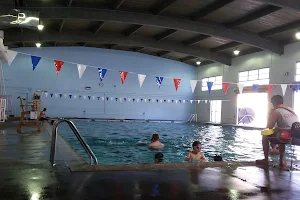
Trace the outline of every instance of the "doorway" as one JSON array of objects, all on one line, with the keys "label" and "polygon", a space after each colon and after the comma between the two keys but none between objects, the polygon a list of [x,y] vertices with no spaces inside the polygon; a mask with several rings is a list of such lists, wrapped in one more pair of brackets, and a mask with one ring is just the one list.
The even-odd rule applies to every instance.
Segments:
[{"label": "doorway", "polygon": [[268,93],[241,93],[243,94],[238,94],[237,99],[237,124],[240,125],[258,127],[266,127],[267,122],[268,108]]},{"label": "doorway", "polygon": [[222,105],[222,101],[220,100],[213,100],[211,101],[210,102],[210,122],[215,123],[221,123],[221,115]]}]

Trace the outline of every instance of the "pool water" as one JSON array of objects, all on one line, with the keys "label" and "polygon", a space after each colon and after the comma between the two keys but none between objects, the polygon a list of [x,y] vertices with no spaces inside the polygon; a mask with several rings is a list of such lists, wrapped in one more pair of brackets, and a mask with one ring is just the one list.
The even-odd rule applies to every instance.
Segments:
[{"label": "pool water", "polygon": [[[193,141],[198,140],[202,143],[202,151],[209,161],[213,161],[213,156],[217,155],[221,155],[225,161],[253,161],[257,159],[263,158],[263,154],[261,144],[261,136],[259,130],[247,130],[240,128],[232,127],[228,126],[224,127],[220,126],[193,124],[187,123],[156,123],[134,122],[98,121],[84,120],[73,120],[80,133],[93,151],[98,159],[99,164],[109,165],[114,164],[126,164],[149,163],[153,163],[154,154],[161,151],[164,155],[164,162],[172,163],[177,162],[185,162],[185,157],[190,150]],[[69,127],[65,123],[59,127],[58,131],[74,148],[78,152],[88,161],[88,157]],[[161,150],[152,150],[147,147],[153,133],[159,133],[161,142],[165,144],[165,148]]]}]

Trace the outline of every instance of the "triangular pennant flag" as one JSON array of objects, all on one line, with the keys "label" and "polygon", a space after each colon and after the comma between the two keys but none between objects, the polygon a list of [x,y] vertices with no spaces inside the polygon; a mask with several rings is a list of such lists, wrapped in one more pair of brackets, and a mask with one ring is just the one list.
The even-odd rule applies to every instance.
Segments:
[{"label": "triangular pennant flag", "polygon": [[58,96],[58,94],[55,94],[56,99]]},{"label": "triangular pennant flag", "polygon": [[190,80],[190,84],[192,89],[192,92],[193,94],[198,81],[196,80]]},{"label": "triangular pennant flag", "polygon": [[169,103],[172,101],[168,100],[168,104]]},{"label": "triangular pennant flag", "polygon": [[237,84],[239,91],[240,95],[243,91],[244,85],[242,84],[237,83],[239,84]]},{"label": "triangular pennant flag", "polygon": [[81,99],[81,97],[83,96],[79,95],[79,99]]},{"label": "triangular pennant flag", "polygon": [[112,100],[113,100],[113,97],[109,98]]},{"label": "triangular pennant flag", "polygon": [[67,96],[65,93],[64,96],[65,100]]},{"label": "triangular pennant flag", "polygon": [[179,100],[179,103],[181,103],[181,100]]},{"label": "triangular pennant flag", "polygon": [[156,100],[157,104],[159,101],[157,98]]},{"label": "triangular pennant flag", "polygon": [[79,78],[80,80],[85,71],[87,66],[86,65],[78,64],[77,65],[79,76]]},{"label": "triangular pennant flag", "polygon": [[162,100],[164,101],[165,104],[166,102],[166,100]]},{"label": "triangular pennant flag", "polygon": [[190,100],[190,103],[193,103],[193,100]]},{"label": "triangular pennant flag", "polygon": [[78,98],[76,97],[78,96],[74,95],[74,99]]},{"label": "triangular pennant flag", "polygon": [[298,92],[300,88],[300,84],[296,84],[295,86],[294,84],[294,89],[297,93]]},{"label": "triangular pennant flag", "polygon": [[205,101],[206,105],[208,101],[206,99]]},{"label": "triangular pennant flag", "polygon": [[119,101],[122,102],[122,99],[124,98],[119,98]]},{"label": "triangular pennant flag", "polygon": [[32,67],[33,71],[34,71],[39,62],[41,58],[42,57],[32,56],[31,55]]},{"label": "triangular pennant flag", "polygon": [[72,95],[69,95],[70,100],[72,97]]},{"label": "triangular pennant flag", "polygon": [[62,94],[59,94],[60,98],[62,97]]},{"label": "triangular pennant flag", "polygon": [[174,100],[170,101],[173,103],[174,103]]},{"label": "triangular pennant flag", "polygon": [[50,93],[50,97],[53,97],[53,93]]},{"label": "triangular pennant flag", "polygon": [[57,76],[58,75],[64,63],[64,61],[56,60],[54,60],[55,68]]},{"label": "triangular pennant flag", "polygon": [[124,100],[125,103],[127,99],[126,98],[122,99]]},{"label": "triangular pennant flag", "polygon": [[48,94],[46,91],[45,94],[44,92],[46,99],[48,95]]},{"label": "triangular pennant flag", "polygon": [[104,100],[106,98],[103,97],[100,99]]},{"label": "triangular pennant flag", "polygon": [[104,78],[107,71],[107,69],[103,68],[98,68],[98,72],[101,83],[102,82]]},{"label": "triangular pennant flag", "polygon": [[257,92],[258,92],[259,85],[257,84],[253,84],[252,86],[254,91]]},{"label": "triangular pennant flag", "polygon": [[88,96],[89,101],[91,98],[91,96]]},{"label": "triangular pennant flag", "polygon": [[115,101],[118,101],[118,98],[115,98]]},{"label": "triangular pennant flag", "polygon": [[133,98],[132,101],[135,102],[135,98]]},{"label": "triangular pennant flag", "polygon": [[128,73],[129,72],[119,71],[120,75],[120,78],[123,85],[125,81]]},{"label": "triangular pennant flag", "polygon": [[100,100],[100,97],[97,97],[98,100]]},{"label": "triangular pennant flag", "polygon": [[84,101],[86,98],[85,94],[83,97]]},{"label": "triangular pennant flag", "polygon": [[174,85],[176,90],[177,91],[180,84],[181,80],[180,78],[174,78],[173,81],[174,81]]},{"label": "triangular pennant flag", "polygon": [[92,96],[92,99],[95,100],[95,96]]},{"label": "triangular pennant flag", "polygon": [[109,99],[109,97],[106,97],[107,102]]},{"label": "triangular pennant flag", "polygon": [[187,102],[185,101],[187,100],[183,100],[183,103]]},{"label": "triangular pennant flag", "polygon": [[148,99],[149,103],[151,102],[151,99]]},{"label": "triangular pennant flag", "polygon": [[211,91],[213,85],[213,82],[207,82],[208,92],[210,95]]},{"label": "triangular pennant flag", "polygon": [[228,82],[224,82],[222,83],[223,87],[223,89],[225,96],[227,94],[229,86],[229,83]]},{"label": "triangular pennant flag", "polygon": [[128,102],[132,101],[131,100],[131,98],[128,98]]},{"label": "triangular pennant flag", "polygon": [[7,61],[9,67],[17,55],[18,53],[14,51],[10,50],[6,50],[7,60]]},{"label": "triangular pennant flag", "polygon": [[156,81],[158,88],[159,89],[162,83],[164,77],[156,77]]},{"label": "triangular pennant flag", "polygon": [[143,83],[145,79],[146,75],[140,74],[138,74],[138,79],[140,87],[142,87]]},{"label": "triangular pennant flag", "polygon": [[272,94],[273,85],[269,84],[267,86],[268,93],[271,94]]},{"label": "triangular pennant flag", "polygon": [[287,84],[281,84],[281,85],[283,96],[285,95],[287,87]]},{"label": "triangular pennant flag", "polygon": [[178,100],[175,100],[176,105],[178,102]]},{"label": "triangular pennant flag", "polygon": [[198,104],[200,103],[200,100],[197,100]]},{"label": "triangular pennant flag", "polygon": [[141,103],[143,101],[142,97],[141,99]]}]

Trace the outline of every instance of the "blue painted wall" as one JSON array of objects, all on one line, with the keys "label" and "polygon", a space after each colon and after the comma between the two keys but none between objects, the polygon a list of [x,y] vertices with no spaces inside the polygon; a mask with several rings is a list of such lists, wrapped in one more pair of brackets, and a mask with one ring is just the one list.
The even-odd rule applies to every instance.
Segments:
[{"label": "blue painted wall", "polygon": [[[190,86],[189,80],[196,79],[196,68],[179,62],[138,53],[122,51],[101,49],[82,47],[58,47],[54,48],[20,48],[15,50],[24,53],[87,65],[96,66],[87,68],[82,78],[79,80],[77,66],[74,64],[65,63],[59,75],[56,75],[53,60],[42,58],[37,68],[33,72],[30,56],[18,54],[11,66],[3,65],[7,94],[13,96],[13,112],[15,116],[19,116],[20,108],[17,96],[27,97],[30,100],[35,89],[46,90],[50,93],[60,93],[65,94],[108,97],[145,98],[168,100],[177,99],[188,99],[193,98]],[[195,113],[195,105],[188,104],[154,103],[103,101],[83,99],[56,98],[49,95],[48,98],[42,97],[42,107],[47,107],[49,116],[70,117],[109,118],[134,118],[187,120],[191,113]],[[141,89],[139,86],[137,75],[129,73],[124,85],[121,84],[118,70],[133,72],[148,75]],[[104,86],[100,88],[97,67],[113,69],[118,71],[108,71],[103,81]],[[164,79],[160,89],[158,91],[154,76],[172,77]],[[180,86],[177,92],[175,91],[173,78],[182,78]],[[92,87],[91,91],[85,90],[86,86]]]}]

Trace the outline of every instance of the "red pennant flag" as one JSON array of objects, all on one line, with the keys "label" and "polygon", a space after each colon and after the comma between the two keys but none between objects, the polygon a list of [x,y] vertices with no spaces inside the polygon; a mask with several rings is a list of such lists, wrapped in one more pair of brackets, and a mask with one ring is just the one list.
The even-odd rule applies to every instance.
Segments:
[{"label": "red pennant flag", "polygon": [[119,71],[120,75],[120,78],[123,85],[125,81],[128,73],[129,72]]},{"label": "red pennant flag", "polygon": [[181,81],[181,79],[177,78],[172,79],[174,80],[174,83],[176,91],[177,91]]},{"label": "red pennant flag", "polygon": [[267,84],[268,93],[271,94],[272,93],[273,85],[269,84],[268,86]]},{"label": "red pennant flag", "polygon": [[226,95],[228,91],[229,85],[229,83],[225,82],[222,83],[223,85],[224,94]]},{"label": "red pennant flag", "polygon": [[56,60],[54,60],[54,62],[56,70],[56,74],[58,75],[64,63],[64,61]]}]

